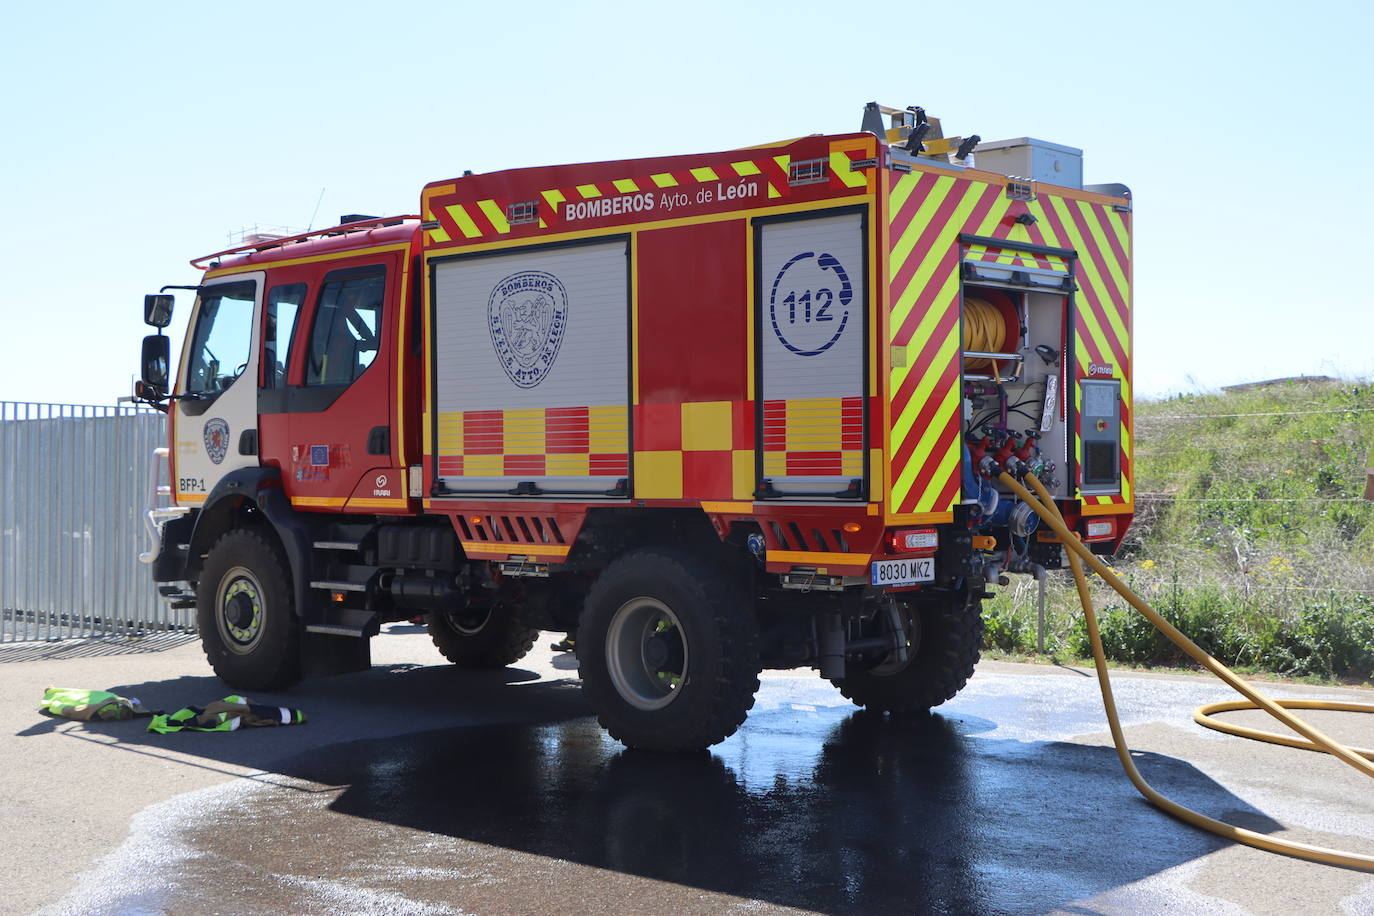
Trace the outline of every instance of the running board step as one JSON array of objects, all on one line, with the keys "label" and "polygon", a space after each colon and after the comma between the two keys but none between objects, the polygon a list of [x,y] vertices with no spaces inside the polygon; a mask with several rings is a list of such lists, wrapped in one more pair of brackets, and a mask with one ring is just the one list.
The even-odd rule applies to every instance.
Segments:
[{"label": "running board step", "polygon": [[318,549],[348,551],[354,551],[359,549],[361,545],[360,542],[325,540],[313,541],[313,546]]},{"label": "running board step", "polygon": [[311,588],[331,591],[344,592],[362,592],[366,591],[366,584],[362,583],[345,581],[312,581],[310,584]]},{"label": "running board step", "polygon": [[334,635],[356,637],[361,638],[366,635],[364,627],[354,626],[343,624],[310,624],[306,626],[307,632]]}]

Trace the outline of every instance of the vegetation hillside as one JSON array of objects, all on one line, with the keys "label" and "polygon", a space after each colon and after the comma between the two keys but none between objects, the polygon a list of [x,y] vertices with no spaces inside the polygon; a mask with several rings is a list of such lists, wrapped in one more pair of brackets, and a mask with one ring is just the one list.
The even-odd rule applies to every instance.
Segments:
[{"label": "vegetation hillside", "polygon": [[[1364,382],[1298,381],[1256,385],[1215,394],[1188,395],[1136,403],[1136,521],[1121,552],[1111,561],[1121,575],[1158,610],[1211,653],[1228,664],[1287,676],[1374,681],[1374,504],[1364,501],[1365,470],[1374,442],[1374,386]],[[1151,665],[1181,665],[1185,658],[1113,592],[1096,580],[1094,584],[1107,653],[1118,661]],[[988,648],[1016,654],[1035,651],[1037,643],[1037,585],[1020,576],[986,607]],[[1065,572],[1052,575],[1047,593],[1046,653],[1084,658],[1090,650],[1070,576]]]}]

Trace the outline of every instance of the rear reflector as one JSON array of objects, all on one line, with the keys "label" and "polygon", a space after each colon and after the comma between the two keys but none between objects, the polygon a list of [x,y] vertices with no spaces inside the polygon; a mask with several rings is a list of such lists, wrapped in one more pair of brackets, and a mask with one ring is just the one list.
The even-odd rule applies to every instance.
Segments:
[{"label": "rear reflector", "polygon": [[1093,541],[1107,540],[1113,538],[1115,534],[1115,523],[1109,519],[1087,521],[1086,523],[1084,541]]},{"label": "rear reflector", "polygon": [[886,543],[889,553],[907,553],[911,552],[932,553],[936,551],[939,545],[938,532],[933,528],[909,528],[889,531],[887,535]]}]

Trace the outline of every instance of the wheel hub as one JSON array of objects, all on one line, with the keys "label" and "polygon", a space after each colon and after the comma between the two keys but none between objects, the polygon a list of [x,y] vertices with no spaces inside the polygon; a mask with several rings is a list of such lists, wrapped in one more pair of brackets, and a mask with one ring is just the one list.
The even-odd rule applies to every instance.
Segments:
[{"label": "wheel hub", "polygon": [[254,614],[254,603],[251,597],[245,592],[241,591],[233,595],[226,601],[225,612],[225,618],[230,627],[238,629],[246,629],[252,622]]},{"label": "wheel hub", "polygon": [[624,700],[637,709],[652,710],[663,708],[675,700],[683,684],[688,667],[689,648],[679,621],[671,609],[661,601],[646,596],[628,601],[618,609],[607,632],[606,642],[607,671],[615,688]]},{"label": "wheel hub", "polygon": [[681,641],[675,632],[671,635],[660,632],[656,632],[645,641],[643,659],[647,668],[656,672],[681,673],[683,658],[683,649]]},{"label": "wheel hub", "polygon": [[237,567],[228,572],[222,582],[221,599],[219,605],[218,626],[227,649],[237,654],[247,654],[254,649],[262,636],[263,624],[263,607],[261,599],[261,591],[253,574],[243,567]]}]

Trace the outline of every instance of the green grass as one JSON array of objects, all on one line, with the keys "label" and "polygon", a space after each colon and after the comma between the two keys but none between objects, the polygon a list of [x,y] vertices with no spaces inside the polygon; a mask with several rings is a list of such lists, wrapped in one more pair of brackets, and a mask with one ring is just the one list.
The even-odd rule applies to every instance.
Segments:
[{"label": "green grass", "polygon": [[[1222,662],[1286,677],[1362,682],[1374,680],[1374,505],[1362,500],[1366,462],[1374,445],[1374,388],[1367,383],[1303,381],[1223,394],[1193,395],[1136,403],[1136,522],[1112,565],[1152,606]],[[1152,666],[1187,665],[1182,653],[1100,581],[1093,580],[1106,653],[1116,662]],[[1020,577],[985,604],[986,648],[995,653],[1022,655],[1034,652],[1037,644],[1036,583]],[[1047,591],[1046,654],[1080,660],[1090,653],[1072,578],[1064,572],[1052,575]]]}]

